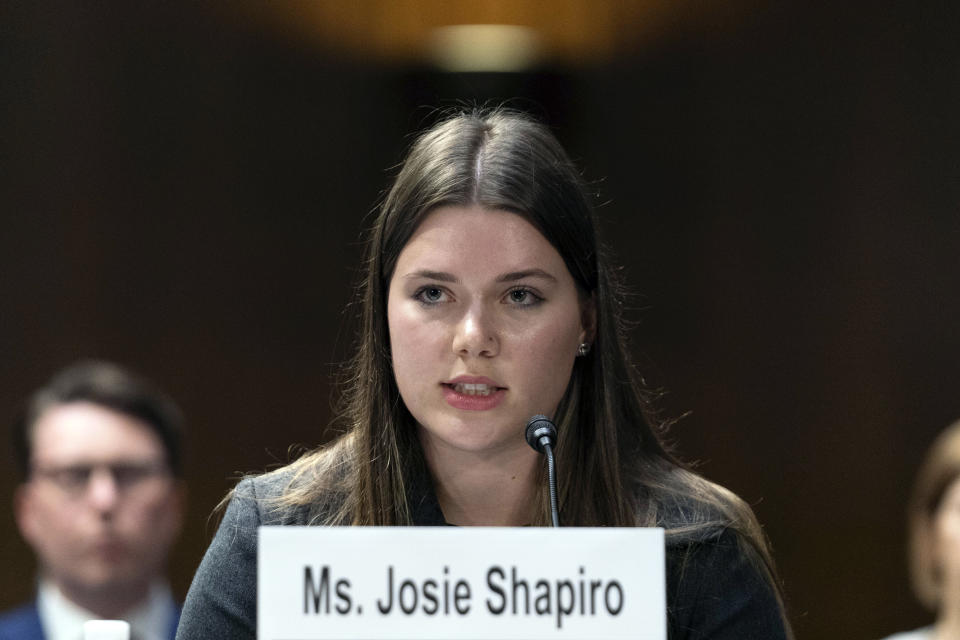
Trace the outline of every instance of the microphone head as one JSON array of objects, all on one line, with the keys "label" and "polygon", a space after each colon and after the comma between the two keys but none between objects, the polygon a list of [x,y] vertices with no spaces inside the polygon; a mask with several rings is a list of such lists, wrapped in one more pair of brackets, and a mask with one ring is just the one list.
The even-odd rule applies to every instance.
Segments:
[{"label": "microphone head", "polygon": [[525,433],[526,440],[530,446],[539,452],[544,453],[544,444],[554,445],[557,438],[557,429],[550,419],[540,413],[532,417],[528,422],[526,426]]}]

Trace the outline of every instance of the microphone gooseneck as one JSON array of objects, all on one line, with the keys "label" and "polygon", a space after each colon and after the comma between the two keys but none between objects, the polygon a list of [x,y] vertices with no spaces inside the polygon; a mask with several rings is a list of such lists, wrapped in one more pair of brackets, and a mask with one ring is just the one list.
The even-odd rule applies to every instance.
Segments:
[{"label": "microphone gooseneck", "polygon": [[548,473],[548,478],[552,524],[554,528],[560,526],[557,496],[556,465],[553,450],[557,440],[558,433],[556,427],[546,416],[539,414],[534,416],[528,421],[525,432],[526,441],[534,450],[546,454]]}]

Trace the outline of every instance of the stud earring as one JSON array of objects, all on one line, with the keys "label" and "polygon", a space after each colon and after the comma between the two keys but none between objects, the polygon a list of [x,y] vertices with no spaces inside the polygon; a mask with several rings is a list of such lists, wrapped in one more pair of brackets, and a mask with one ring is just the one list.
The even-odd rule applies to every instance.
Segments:
[{"label": "stud earring", "polygon": [[577,356],[586,356],[590,351],[590,345],[585,342],[580,344],[577,350]]}]

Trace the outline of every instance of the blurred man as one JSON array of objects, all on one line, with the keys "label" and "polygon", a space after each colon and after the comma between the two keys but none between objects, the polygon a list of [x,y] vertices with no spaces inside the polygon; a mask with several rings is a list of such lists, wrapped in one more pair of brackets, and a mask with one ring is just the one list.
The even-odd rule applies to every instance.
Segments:
[{"label": "blurred man", "polygon": [[167,552],[180,532],[184,494],[181,478],[180,415],[173,403],[149,384],[115,365],[99,362],[81,362],[62,371],[30,398],[25,413],[14,429],[14,446],[23,479],[15,494],[15,515],[20,532],[37,555],[39,573],[36,601],[0,616],[0,640],[80,640],[83,622],[89,619],[126,619],[131,625],[133,636],[139,640],[166,640],[174,637],[179,611],[164,577]]}]

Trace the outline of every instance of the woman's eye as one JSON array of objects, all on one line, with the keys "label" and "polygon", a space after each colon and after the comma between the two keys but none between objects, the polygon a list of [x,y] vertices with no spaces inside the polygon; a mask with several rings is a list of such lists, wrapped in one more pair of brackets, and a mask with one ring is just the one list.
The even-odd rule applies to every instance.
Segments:
[{"label": "woman's eye", "polygon": [[427,304],[435,304],[445,301],[445,292],[441,289],[437,287],[425,287],[417,291],[414,297],[422,303]]},{"label": "woman's eye", "polygon": [[513,304],[519,306],[532,306],[537,304],[542,301],[542,298],[530,290],[521,288],[512,290],[508,293],[508,301]]}]

